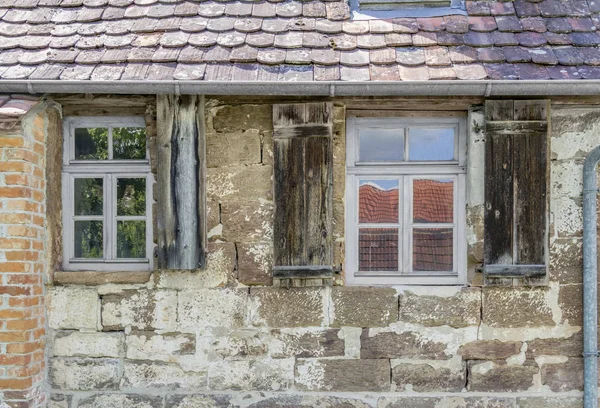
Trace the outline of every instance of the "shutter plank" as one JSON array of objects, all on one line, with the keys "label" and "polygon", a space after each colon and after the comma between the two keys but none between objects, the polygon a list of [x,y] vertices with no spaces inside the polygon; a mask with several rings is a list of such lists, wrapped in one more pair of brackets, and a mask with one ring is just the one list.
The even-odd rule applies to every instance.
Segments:
[{"label": "shutter plank", "polygon": [[205,244],[205,203],[204,186],[205,168],[204,151],[205,147],[203,122],[203,96],[186,96],[158,95],[157,100],[157,136],[159,148],[157,169],[158,189],[157,199],[158,217],[158,264],[160,269],[195,269],[203,265]]},{"label": "shutter plank", "polygon": [[513,264],[513,185],[512,138],[501,135],[494,134],[490,132],[486,136],[485,181],[485,208],[484,257],[487,264]]}]

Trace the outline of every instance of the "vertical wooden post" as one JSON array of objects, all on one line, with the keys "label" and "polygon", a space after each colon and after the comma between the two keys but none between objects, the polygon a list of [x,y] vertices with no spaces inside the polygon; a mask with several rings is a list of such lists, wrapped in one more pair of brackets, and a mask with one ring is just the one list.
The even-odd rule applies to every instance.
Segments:
[{"label": "vertical wooden post", "polygon": [[158,211],[158,266],[162,269],[196,269],[204,265],[206,244],[205,203],[205,142],[204,119],[204,96],[190,95],[177,96],[171,95],[159,95],[157,99],[158,181],[157,207]]}]

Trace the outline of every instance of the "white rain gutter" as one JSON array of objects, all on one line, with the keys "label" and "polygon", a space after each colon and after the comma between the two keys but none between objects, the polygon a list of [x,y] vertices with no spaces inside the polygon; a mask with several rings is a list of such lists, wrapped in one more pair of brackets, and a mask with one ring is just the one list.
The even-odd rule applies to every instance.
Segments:
[{"label": "white rain gutter", "polygon": [[304,96],[460,96],[480,96],[484,97],[509,96],[600,96],[600,80],[472,80],[408,81],[371,81],[355,82],[333,81],[312,81],[308,82],[278,81],[263,82],[259,81],[148,81],[132,80],[98,81],[85,80],[77,81],[47,80],[0,80],[0,93],[27,93],[34,94],[57,93],[131,94],[177,94],[232,95],[259,95]]}]

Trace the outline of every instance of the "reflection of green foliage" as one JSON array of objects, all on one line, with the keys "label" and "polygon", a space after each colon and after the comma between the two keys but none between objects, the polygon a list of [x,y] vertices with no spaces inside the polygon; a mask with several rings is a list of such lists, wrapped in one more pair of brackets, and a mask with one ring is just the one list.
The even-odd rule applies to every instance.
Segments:
[{"label": "reflection of green foliage", "polygon": [[119,221],[117,224],[117,258],[146,258],[146,254],[145,225],[145,221]]},{"label": "reflection of green foliage", "polygon": [[103,211],[103,178],[76,178],[74,181],[75,215],[102,215]]},{"label": "reflection of green foliage", "polygon": [[146,199],[146,180],[143,178],[119,178],[117,182],[117,215],[122,216],[145,215]]},{"label": "reflection of green foliage", "polygon": [[146,132],[145,128],[112,128],[113,142],[113,159],[129,159],[142,160],[146,158]]},{"label": "reflection of green foliage", "polygon": [[75,130],[75,159],[80,160],[108,160],[108,128],[79,128]]},{"label": "reflection of green foliage", "polygon": [[75,221],[75,252],[74,254],[76,258],[103,258],[103,225],[102,221]]}]

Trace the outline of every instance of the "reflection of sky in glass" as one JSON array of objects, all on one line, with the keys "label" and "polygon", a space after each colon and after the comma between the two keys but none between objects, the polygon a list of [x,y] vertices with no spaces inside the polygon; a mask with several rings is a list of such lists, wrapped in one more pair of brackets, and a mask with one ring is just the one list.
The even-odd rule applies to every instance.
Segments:
[{"label": "reflection of sky in glass", "polygon": [[359,161],[402,161],[404,158],[404,129],[362,129],[359,134],[359,139],[360,143],[359,150]]},{"label": "reflection of sky in glass", "polygon": [[454,129],[431,129],[413,128],[409,130],[409,158],[412,161],[449,160],[454,160]]},{"label": "reflection of sky in glass", "polygon": [[360,186],[362,186],[368,184],[375,186],[381,190],[385,190],[398,189],[399,185],[399,184],[398,180],[360,180],[359,185]]}]

